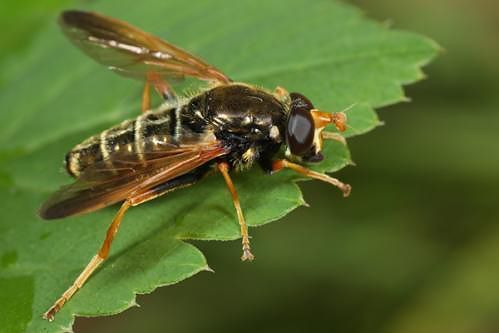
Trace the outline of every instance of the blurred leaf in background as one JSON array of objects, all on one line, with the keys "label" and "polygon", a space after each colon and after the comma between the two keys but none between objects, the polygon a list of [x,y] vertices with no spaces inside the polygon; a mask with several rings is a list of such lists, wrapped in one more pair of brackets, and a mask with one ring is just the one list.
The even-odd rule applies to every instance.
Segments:
[{"label": "blurred leaf in background", "polygon": [[[4,0],[0,3],[0,36],[0,65],[3,69],[0,73],[0,88],[4,82],[4,75],[9,66],[17,62],[15,58],[27,50],[38,30],[42,29],[55,12],[65,4],[69,3],[69,0],[28,0],[24,1]],[[7,60],[9,63],[2,66]]]},{"label": "blurred leaf in background", "polygon": [[[439,40],[446,52],[429,70],[431,80],[412,91],[412,95],[419,103],[412,105],[405,117],[397,117],[395,113],[387,113],[387,120],[396,126],[389,126],[394,135],[403,136],[408,149],[401,150],[398,144],[396,154],[401,157],[395,167],[406,172],[407,180],[402,183],[407,187],[418,187],[421,198],[413,209],[407,209],[408,216],[420,211],[425,231],[425,238],[441,244],[441,250],[432,254],[436,261],[431,270],[426,274],[415,293],[403,303],[387,326],[389,332],[499,332],[499,250],[497,246],[499,214],[499,153],[497,135],[499,128],[499,96],[496,91],[499,84],[499,44],[496,39],[499,32],[499,4],[488,1],[427,1],[415,2],[401,11],[396,1],[384,0],[368,8],[381,19],[391,17],[396,26],[403,26],[430,35]],[[413,125],[420,118],[426,123],[420,127]],[[389,139],[385,137],[378,143],[386,144]],[[381,159],[374,164],[381,165]]]}]

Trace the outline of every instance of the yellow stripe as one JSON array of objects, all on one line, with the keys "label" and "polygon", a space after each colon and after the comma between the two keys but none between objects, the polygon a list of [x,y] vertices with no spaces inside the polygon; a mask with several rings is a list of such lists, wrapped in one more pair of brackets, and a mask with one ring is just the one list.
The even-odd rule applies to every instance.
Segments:
[{"label": "yellow stripe", "polygon": [[144,161],[144,154],[143,156],[144,148],[144,139],[142,134],[143,116],[139,116],[136,120],[134,129],[135,147],[136,153],[138,156],[139,160]]},{"label": "yellow stripe", "polygon": [[109,151],[107,145],[107,134],[109,130],[104,130],[100,135],[100,141],[99,145],[102,156],[103,161],[105,162],[107,166],[111,167],[112,165],[111,161],[109,159]]}]

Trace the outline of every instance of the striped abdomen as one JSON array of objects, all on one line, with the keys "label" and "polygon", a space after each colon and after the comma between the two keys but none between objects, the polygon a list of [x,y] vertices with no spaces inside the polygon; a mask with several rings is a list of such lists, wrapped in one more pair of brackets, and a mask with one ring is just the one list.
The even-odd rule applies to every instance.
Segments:
[{"label": "striped abdomen", "polygon": [[141,152],[158,150],[164,148],[164,144],[175,144],[177,127],[179,121],[177,116],[185,106],[181,106],[177,108],[168,107],[161,110],[147,112],[133,120],[127,120],[118,125],[89,138],[72,149],[66,156],[66,168],[69,174],[78,178],[82,171],[89,166],[105,159],[114,152],[122,152],[136,155],[139,160]]}]

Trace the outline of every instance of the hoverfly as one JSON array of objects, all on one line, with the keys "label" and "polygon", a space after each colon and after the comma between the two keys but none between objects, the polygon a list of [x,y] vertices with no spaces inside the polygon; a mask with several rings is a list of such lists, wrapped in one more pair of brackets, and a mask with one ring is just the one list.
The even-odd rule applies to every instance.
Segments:
[{"label": "hoverfly", "polygon": [[[78,11],[66,11],[61,14],[59,22],[65,34],[78,47],[95,60],[121,75],[145,81],[142,97],[142,112],[136,119],[128,120],[80,143],[66,155],[66,169],[76,180],[53,194],[41,207],[39,214],[43,219],[53,219],[91,212],[116,203],[122,203],[110,226],[100,249],[72,284],[43,316],[52,321],[54,316],[108,256],[111,245],[125,213],[128,209],[177,189],[194,184],[212,170],[217,170],[221,173],[232,196],[242,236],[242,260],[253,260],[247,228],[236,190],[229,174],[230,170],[244,170],[257,163],[267,172],[272,173],[288,168],[302,175],[324,181],[336,186],[348,197],[351,188],[337,179],[308,169],[301,164],[323,160],[321,152],[324,139],[344,140],[339,134],[323,131],[328,124],[333,124],[340,132],[346,129],[346,117],[343,112],[331,113],[318,111],[306,97],[298,93],[290,93],[279,87],[272,92],[244,83],[234,82],[219,70],[185,51],[119,20],[94,13]],[[168,80],[192,77],[210,83],[207,88],[188,98],[176,95]],[[150,88],[156,90],[165,101],[158,108],[151,109]],[[285,150],[285,158],[277,159],[281,150]]]}]

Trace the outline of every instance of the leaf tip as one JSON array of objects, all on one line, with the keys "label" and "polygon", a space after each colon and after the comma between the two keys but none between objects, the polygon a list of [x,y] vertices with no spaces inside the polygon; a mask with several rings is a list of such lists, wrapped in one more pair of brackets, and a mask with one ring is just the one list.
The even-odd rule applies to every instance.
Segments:
[{"label": "leaf tip", "polygon": [[137,303],[136,298],[137,297],[133,297],[133,299],[128,302],[127,307],[129,308],[133,307],[137,307],[139,308],[141,307],[139,303]]},{"label": "leaf tip", "polygon": [[303,194],[299,188],[299,197],[297,202],[298,206],[302,206],[309,207],[311,206],[308,204],[303,196]]},{"label": "leaf tip", "polygon": [[[401,97],[401,102],[407,103],[412,102],[412,99],[409,97],[404,95],[404,96]],[[422,75],[421,78],[422,79],[426,76]]]},{"label": "leaf tip", "polygon": [[212,268],[207,265],[201,269],[203,270],[201,271],[206,271],[211,273],[215,273],[215,272]]},{"label": "leaf tip", "polygon": [[60,332],[69,333],[74,333],[73,328],[71,323],[69,326],[65,326],[61,325],[59,326]]},{"label": "leaf tip", "polygon": [[437,42],[431,38],[423,36],[422,38],[424,38],[429,45],[435,50],[435,55],[437,55],[448,52],[447,51],[447,50]]}]

